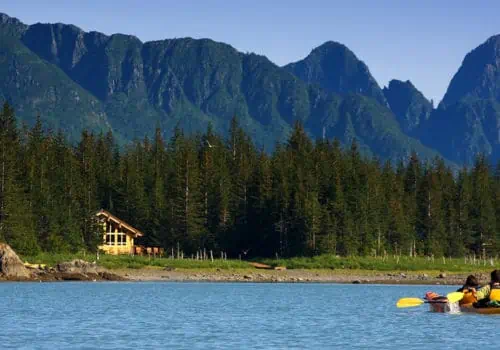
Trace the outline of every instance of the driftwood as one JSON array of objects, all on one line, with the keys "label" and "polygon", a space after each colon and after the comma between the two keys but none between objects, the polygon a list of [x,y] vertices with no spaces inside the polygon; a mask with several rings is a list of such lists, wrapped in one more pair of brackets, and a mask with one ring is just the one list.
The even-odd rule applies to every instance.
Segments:
[{"label": "driftwood", "polygon": [[249,262],[249,266],[250,265],[258,269],[273,269],[273,267],[272,266],[260,263],[253,262]]}]

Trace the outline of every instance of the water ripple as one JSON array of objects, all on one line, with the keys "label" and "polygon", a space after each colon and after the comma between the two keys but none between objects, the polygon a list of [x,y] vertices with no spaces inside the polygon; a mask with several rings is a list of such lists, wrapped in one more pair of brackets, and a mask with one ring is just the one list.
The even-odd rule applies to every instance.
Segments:
[{"label": "water ripple", "polygon": [[[401,349],[424,349],[428,348],[451,349],[470,347],[485,349],[499,349],[491,334],[500,324],[500,317],[475,315],[451,315],[430,313],[426,306],[406,309],[396,309],[394,301],[405,296],[421,296],[430,288],[425,286],[402,286],[307,284],[167,283],[0,283],[0,343],[3,349],[133,349],[151,348],[172,349]],[[450,287],[438,286],[435,290],[442,293],[451,291]]]}]

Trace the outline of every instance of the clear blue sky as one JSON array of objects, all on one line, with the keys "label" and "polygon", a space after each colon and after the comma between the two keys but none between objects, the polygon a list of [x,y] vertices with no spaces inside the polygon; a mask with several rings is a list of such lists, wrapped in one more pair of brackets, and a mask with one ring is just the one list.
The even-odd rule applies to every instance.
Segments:
[{"label": "clear blue sky", "polygon": [[387,0],[287,0],[163,0],[86,0],[76,1],[54,0],[1,0],[0,11],[18,18],[26,24],[54,22],[72,23],[87,31],[94,30],[110,34],[118,32],[135,35],[144,41],[178,37],[209,38],[227,43],[244,52],[253,52],[265,55],[279,66],[303,58],[315,47],[328,40],[338,41],[346,45],[369,66],[371,72],[382,87],[391,79],[411,80],[426,96],[438,102],[444,94],[450,80],[467,53],[493,35],[500,34],[500,1],[432,0],[409,1]]}]

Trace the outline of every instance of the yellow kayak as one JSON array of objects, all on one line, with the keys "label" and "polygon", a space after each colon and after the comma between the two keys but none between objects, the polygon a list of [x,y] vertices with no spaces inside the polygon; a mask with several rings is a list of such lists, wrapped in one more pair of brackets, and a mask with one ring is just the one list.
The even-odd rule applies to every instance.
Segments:
[{"label": "yellow kayak", "polygon": [[472,306],[474,305],[470,304],[463,304],[465,305],[460,305],[460,311],[462,312],[482,314],[500,314],[500,308],[496,307],[489,307],[477,308]]}]

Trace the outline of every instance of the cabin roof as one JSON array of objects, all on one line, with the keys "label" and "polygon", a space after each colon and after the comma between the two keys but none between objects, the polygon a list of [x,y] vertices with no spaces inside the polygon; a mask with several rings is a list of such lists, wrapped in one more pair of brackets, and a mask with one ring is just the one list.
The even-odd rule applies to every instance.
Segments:
[{"label": "cabin roof", "polygon": [[97,217],[101,218],[103,217],[110,221],[112,221],[116,223],[127,230],[129,232],[134,235],[134,238],[145,236],[142,232],[120,219],[109,212],[103,209],[100,209],[96,214]]}]

